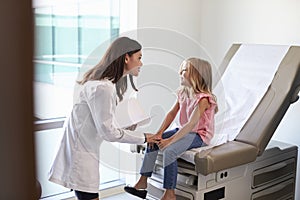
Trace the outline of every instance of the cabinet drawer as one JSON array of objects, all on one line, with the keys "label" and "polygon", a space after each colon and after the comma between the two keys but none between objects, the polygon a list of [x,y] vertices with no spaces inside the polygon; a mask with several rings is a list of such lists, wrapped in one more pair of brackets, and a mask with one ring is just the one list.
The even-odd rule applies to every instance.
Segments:
[{"label": "cabinet drawer", "polygon": [[258,169],[253,172],[252,185],[253,188],[256,188],[274,181],[278,180],[294,173],[295,173],[296,165],[295,159],[294,158],[290,158],[292,159],[285,160],[263,168]]},{"label": "cabinet drawer", "polygon": [[292,200],[294,199],[294,195],[295,183],[294,179],[290,179],[286,181],[285,181],[266,189],[253,194],[251,200]]}]

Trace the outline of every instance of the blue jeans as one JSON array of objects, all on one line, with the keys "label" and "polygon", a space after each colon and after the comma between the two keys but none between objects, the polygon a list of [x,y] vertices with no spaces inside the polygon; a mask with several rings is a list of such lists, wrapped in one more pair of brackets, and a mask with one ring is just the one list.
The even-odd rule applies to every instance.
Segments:
[{"label": "blue jeans", "polygon": [[[190,132],[182,138],[176,142],[171,144],[162,151],[163,155],[164,180],[163,185],[165,189],[176,189],[177,175],[178,168],[177,165],[177,158],[186,151],[190,149],[200,147],[204,145],[203,141],[199,135],[199,134],[194,132]],[[140,169],[140,174],[143,176],[151,177],[157,156],[158,154],[159,148],[155,143],[154,148],[150,149],[148,146],[145,154],[141,170]],[[175,134],[179,129],[177,128],[172,130],[164,132],[161,138],[168,138]]]}]

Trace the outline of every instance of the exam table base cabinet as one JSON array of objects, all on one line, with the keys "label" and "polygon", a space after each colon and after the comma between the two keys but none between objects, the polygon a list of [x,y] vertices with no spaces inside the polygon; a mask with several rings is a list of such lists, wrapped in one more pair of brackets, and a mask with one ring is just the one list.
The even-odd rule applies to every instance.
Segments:
[{"label": "exam table base cabinet", "polygon": [[[232,200],[289,200],[294,200],[296,178],[297,158],[298,146],[291,145],[276,141],[271,141],[264,153],[255,160],[254,162],[232,168],[209,174],[205,176],[199,173],[197,174],[192,168],[192,164],[188,167],[180,167],[182,161],[179,160],[178,178],[176,192],[177,200],[217,200],[221,199]],[[161,164],[158,159],[154,172],[149,181],[148,189],[150,198],[159,199],[163,194],[162,181],[163,183],[163,169]],[[187,165],[186,161],[183,165]]]}]

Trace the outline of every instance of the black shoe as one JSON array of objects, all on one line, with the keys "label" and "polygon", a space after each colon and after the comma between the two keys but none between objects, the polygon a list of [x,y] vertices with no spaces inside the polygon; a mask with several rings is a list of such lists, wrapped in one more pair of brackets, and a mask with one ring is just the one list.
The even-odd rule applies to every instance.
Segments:
[{"label": "black shoe", "polygon": [[135,196],[139,197],[143,199],[146,199],[147,194],[147,190],[141,189],[135,189],[134,187],[126,186],[125,185],[124,189],[126,192]]}]

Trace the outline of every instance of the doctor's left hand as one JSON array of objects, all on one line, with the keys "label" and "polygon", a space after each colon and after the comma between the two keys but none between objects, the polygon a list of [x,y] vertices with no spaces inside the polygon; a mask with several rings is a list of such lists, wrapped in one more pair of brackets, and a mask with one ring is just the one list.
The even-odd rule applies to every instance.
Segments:
[{"label": "doctor's left hand", "polygon": [[146,141],[148,144],[151,143],[156,143],[161,140],[159,139],[161,138],[157,138],[156,135],[148,133],[145,133],[146,137]]}]

